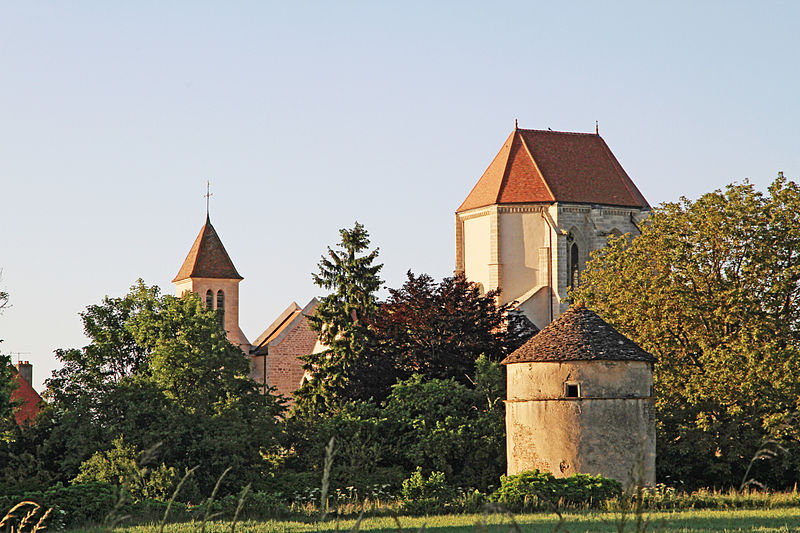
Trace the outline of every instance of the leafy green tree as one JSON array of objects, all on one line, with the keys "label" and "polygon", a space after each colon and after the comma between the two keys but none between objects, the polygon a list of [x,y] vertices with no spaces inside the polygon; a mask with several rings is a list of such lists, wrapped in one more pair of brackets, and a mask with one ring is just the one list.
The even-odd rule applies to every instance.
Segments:
[{"label": "leafy green tree", "polygon": [[352,397],[352,378],[356,369],[363,365],[370,337],[369,324],[377,309],[376,293],[382,284],[379,273],[383,266],[376,263],[378,250],[368,250],[370,243],[368,234],[363,225],[356,222],[353,228],[340,230],[341,240],[336,250],[329,247],[327,257],[323,256],[313,277],[314,281],[318,286],[332,292],[320,300],[315,312],[310,318],[312,329],[319,334],[319,341],[328,349],[305,357],[304,369],[312,376],[294,393],[298,409],[313,412],[323,412],[330,409]]},{"label": "leafy green tree", "polygon": [[13,392],[16,387],[13,376],[10,356],[6,355],[0,354],[0,441],[7,441],[12,439],[13,431],[15,424],[14,416],[15,405],[11,398]]},{"label": "leafy green tree", "polygon": [[163,463],[180,470],[199,465],[196,475],[200,494],[209,493],[220,474],[230,465],[235,470],[222,489],[236,491],[244,480],[258,481],[265,466],[261,453],[275,444],[280,405],[274,396],[260,394],[256,384],[248,378],[249,361],[242,351],[228,342],[214,311],[206,308],[195,294],[188,293],[181,297],[161,296],[157,288],[145,286],[141,281],[124,298],[105,298],[101,305],[89,307],[82,317],[90,344],[79,350],[58,350],[57,355],[64,365],[48,382],[48,395],[51,400],[34,438],[38,459],[46,464],[57,480],[70,480],[78,474],[81,464],[96,452],[109,449],[114,440],[124,435],[127,444],[143,451],[160,442]]},{"label": "leafy green tree", "polygon": [[[768,437],[798,438],[795,421],[800,395],[800,229],[800,187],[780,175],[764,195],[748,183],[734,184],[693,201],[663,204],[655,210],[637,238],[611,238],[609,245],[595,255],[572,297],[581,300],[659,359],[655,369],[658,434],[658,477],[663,481],[701,485],[738,486],[750,459]],[[760,461],[753,477],[772,486],[787,486],[797,478],[800,449],[795,448],[793,453],[770,462]]]},{"label": "leafy green tree", "polygon": [[[399,425],[396,445],[400,451],[401,463],[407,473],[419,467],[426,471],[443,472],[448,482],[454,485],[485,490],[498,479],[505,469],[505,418],[501,400],[496,397],[487,403],[486,394],[489,389],[498,390],[498,384],[488,385],[500,372],[489,371],[488,375],[476,380],[488,386],[482,390],[470,388],[452,379],[433,379],[425,381],[419,374],[395,385],[385,405],[386,416]],[[498,363],[489,363],[484,359],[486,370]]]}]

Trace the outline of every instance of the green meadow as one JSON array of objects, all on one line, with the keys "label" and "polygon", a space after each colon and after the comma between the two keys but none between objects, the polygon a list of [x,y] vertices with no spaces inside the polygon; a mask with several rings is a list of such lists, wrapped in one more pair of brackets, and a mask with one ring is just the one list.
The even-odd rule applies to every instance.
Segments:
[{"label": "green meadow", "polygon": [[[357,525],[357,530],[373,532],[414,533],[421,531],[428,533],[476,533],[509,532],[540,533],[562,531],[573,533],[598,532],[637,531],[636,516],[626,515],[623,529],[620,524],[622,514],[611,512],[564,513],[562,523],[555,514],[487,515],[479,514],[446,515],[426,517],[375,517],[365,518]],[[646,531],[703,533],[720,532],[787,532],[800,531],[800,508],[737,510],[687,510],[668,512],[655,512],[642,517]],[[347,532],[356,530],[356,519],[320,522],[280,521],[248,521],[236,524],[235,531],[241,533],[286,533]],[[201,531],[200,523],[167,524],[163,531],[170,533],[184,533]],[[133,527],[122,527],[112,530],[116,532],[145,533],[155,533],[159,531],[159,525],[144,525]],[[208,533],[227,533],[232,531],[231,521],[207,523],[205,529]]]}]

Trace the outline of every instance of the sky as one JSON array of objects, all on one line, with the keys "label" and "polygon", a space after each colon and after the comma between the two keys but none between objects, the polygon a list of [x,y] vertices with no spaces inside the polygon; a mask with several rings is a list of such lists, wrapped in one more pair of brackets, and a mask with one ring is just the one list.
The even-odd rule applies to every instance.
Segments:
[{"label": "sky", "polygon": [[9,292],[11,305],[0,314],[0,352],[34,363],[34,386],[38,391],[58,363],[53,350],[86,345],[79,313],[105,296],[122,296],[139,279],[173,294],[172,281],[206,217],[206,180],[211,181],[211,220],[244,281],[240,285],[240,325],[251,341],[293,301],[302,306],[323,293],[310,277],[326,247],[339,241],[338,230],[362,222],[380,253],[386,287],[399,287],[408,269],[441,278],[454,269],[454,213],[514,127],[592,132],[595,126],[651,205],[689,198],[747,179],[763,191],[781,170],[790,179],[800,179],[800,32],[800,3],[769,1],[602,2],[352,1],[327,2],[91,1],[0,2],[0,289]]}]

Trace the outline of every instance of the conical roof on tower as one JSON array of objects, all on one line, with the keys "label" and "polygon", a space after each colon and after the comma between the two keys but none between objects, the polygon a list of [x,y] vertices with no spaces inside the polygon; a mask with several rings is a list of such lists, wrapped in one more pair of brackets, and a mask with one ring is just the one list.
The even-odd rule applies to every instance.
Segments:
[{"label": "conical roof on tower", "polygon": [[578,304],[571,307],[550,324],[502,361],[502,364],[529,362],[554,362],[595,360],[656,362],[655,357],[640,347],[582,304]]},{"label": "conical roof on tower", "polygon": [[516,129],[510,135],[499,152],[461,206],[456,211],[460,212],[490,205],[528,203],[552,203],[556,202],[606,205],[649,209],[649,204],[624,170],[599,134]]},{"label": "conical roof on tower", "polygon": [[171,281],[174,283],[189,278],[243,279],[238,273],[223,245],[208,216],[206,222],[194,242],[176,277]]}]

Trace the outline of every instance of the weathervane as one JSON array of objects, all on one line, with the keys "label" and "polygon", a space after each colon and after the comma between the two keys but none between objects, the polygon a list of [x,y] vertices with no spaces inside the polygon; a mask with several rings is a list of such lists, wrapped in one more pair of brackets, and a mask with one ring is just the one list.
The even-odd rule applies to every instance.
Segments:
[{"label": "weathervane", "polygon": [[206,198],[207,204],[207,218],[209,218],[210,202],[210,197],[214,194],[210,193],[210,180],[207,180],[207,193],[203,196]]}]

